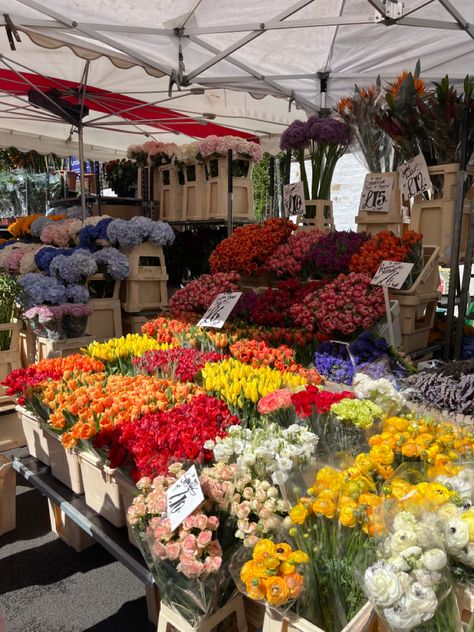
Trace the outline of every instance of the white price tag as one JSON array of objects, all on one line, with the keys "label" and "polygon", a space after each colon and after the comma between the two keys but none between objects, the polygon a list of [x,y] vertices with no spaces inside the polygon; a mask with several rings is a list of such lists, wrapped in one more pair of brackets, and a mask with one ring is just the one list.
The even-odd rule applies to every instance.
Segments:
[{"label": "white price tag", "polygon": [[226,321],[242,294],[242,292],[233,292],[231,293],[222,293],[217,296],[202,318],[196,325],[202,327],[222,328]]},{"label": "white price tag", "polygon": [[403,164],[398,168],[399,176],[399,184],[400,190],[404,198],[408,199],[418,194],[429,190],[433,188],[430,178],[425,158],[422,154],[419,154],[411,160]]},{"label": "white price tag", "polygon": [[283,187],[284,199],[284,208],[285,216],[288,217],[292,215],[297,215],[304,214],[306,210],[304,188],[303,182],[302,181],[286,185]]},{"label": "white price tag", "polygon": [[410,273],[414,265],[413,263],[398,262],[392,261],[383,261],[379,267],[371,282],[372,285],[377,285],[393,289],[400,289]]},{"label": "white price tag", "polygon": [[390,199],[392,192],[394,179],[393,177],[374,174],[367,174],[364,181],[364,185],[360,200],[359,208],[359,212],[388,212],[390,205]]},{"label": "white price tag", "polygon": [[187,472],[172,485],[168,489],[166,493],[167,499],[167,516],[170,521],[172,532],[204,501],[204,497],[197,472],[194,464]]}]

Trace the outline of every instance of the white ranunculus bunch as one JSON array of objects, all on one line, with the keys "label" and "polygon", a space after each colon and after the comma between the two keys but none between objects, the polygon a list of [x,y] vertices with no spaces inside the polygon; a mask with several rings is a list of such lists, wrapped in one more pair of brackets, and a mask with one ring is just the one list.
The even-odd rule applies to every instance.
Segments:
[{"label": "white ranunculus bunch", "polygon": [[403,511],[394,520],[392,532],[380,546],[378,550],[379,560],[366,569],[362,581],[365,592],[376,610],[386,621],[392,630],[408,631],[430,620],[434,617],[441,602],[449,592],[448,557],[443,547],[436,542],[435,532],[429,524],[418,522],[413,515]]},{"label": "white ranunculus bunch", "polygon": [[370,400],[381,407],[386,412],[393,410],[401,410],[406,404],[405,398],[400,394],[389,380],[385,378],[373,379],[363,373],[356,373],[353,382],[354,393],[358,399],[366,399]]}]

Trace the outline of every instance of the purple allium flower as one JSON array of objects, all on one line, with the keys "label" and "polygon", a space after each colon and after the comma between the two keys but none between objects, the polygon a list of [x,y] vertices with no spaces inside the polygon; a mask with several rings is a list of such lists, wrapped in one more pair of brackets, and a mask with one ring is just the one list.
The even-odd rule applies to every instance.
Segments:
[{"label": "purple allium flower", "polygon": [[307,148],[309,144],[308,130],[307,123],[297,120],[292,123],[282,134],[280,142],[280,148],[285,151],[288,150],[298,150]]},{"label": "purple allium flower", "polygon": [[346,123],[330,117],[321,117],[313,116],[308,119],[307,125],[308,127],[307,136],[318,144],[346,145],[350,142],[351,136],[350,128]]}]

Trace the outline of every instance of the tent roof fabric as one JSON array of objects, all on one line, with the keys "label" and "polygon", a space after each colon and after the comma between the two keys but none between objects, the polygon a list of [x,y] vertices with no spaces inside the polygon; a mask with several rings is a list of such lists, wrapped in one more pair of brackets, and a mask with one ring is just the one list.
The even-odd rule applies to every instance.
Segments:
[{"label": "tent roof fabric", "polygon": [[[423,78],[436,81],[445,74],[459,82],[474,66],[474,4],[471,0],[311,0],[196,0],[155,0],[151,3],[136,3],[129,0],[104,0],[98,4],[74,0],[3,0],[2,10],[5,32],[0,39],[0,67],[13,71],[38,73],[49,77],[81,83],[87,66],[87,85],[114,92],[200,119],[206,114],[216,115],[214,122],[259,136],[264,148],[276,149],[279,135],[295,119],[317,111],[321,105],[332,106],[357,84],[361,86],[373,83],[378,75],[389,82],[403,69],[413,69],[420,58]],[[110,115],[108,130],[87,129],[84,142],[122,152],[126,146],[148,134],[157,134],[156,128],[135,122],[124,127],[123,120]],[[37,121],[33,130],[25,126],[28,110],[13,112],[9,95],[4,99],[0,93],[0,126],[34,136],[38,129]],[[64,130],[58,131],[58,124],[44,130],[45,136],[62,140]],[[328,73],[327,93],[321,95],[321,73]],[[160,130],[159,140],[177,140],[167,137],[167,130]],[[204,87],[204,94],[196,94],[195,87]],[[10,49],[8,33],[16,50]],[[191,139],[195,135],[190,127],[187,131]]]}]

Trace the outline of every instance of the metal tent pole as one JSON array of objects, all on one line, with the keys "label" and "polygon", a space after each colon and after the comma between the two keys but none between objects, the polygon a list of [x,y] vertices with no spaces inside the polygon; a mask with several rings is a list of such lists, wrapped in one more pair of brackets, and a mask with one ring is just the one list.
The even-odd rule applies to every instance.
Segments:
[{"label": "metal tent pole", "polygon": [[464,267],[463,274],[460,297],[458,308],[458,322],[456,330],[454,353],[454,359],[459,360],[461,356],[463,337],[464,323],[468,302],[468,298],[471,279],[471,271],[473,259],[474,243],[474,199],[470,204],[471,212],[469,219],[469,229],[464,260]]},{"label": "metal tent pole", "polygon": [[87,216],[85,189],[84,164],[84,158],[83,135],[83,127],[81,123],[78,127],[78,140],[79,152],[80,170],[81,208],[82,221],[84,222]]},{"label": "metal tent pole", "polygon": [[443,356],[445,361],[449,360],[451,352],[451,336],[454,323],[454,314],[456,299],[456,293],[459,280],[459,260],[461,233],[462,218],[467,174],[466,168],[468,159],[467,154],[467,140],[469,129],[470,108],[466,102],[463,111],[461,130],[461,139],[460,166],[457,187],[455,214],[453,232],[453,239],[451,253],[450,279],[449,284],[446,325]]},{"label": "metal tent pole", "polygon": [[233,173],[232,169],[233,157],[233,153],[232,149],[229,149],[227,155],[228,182],[228,200],[227,229],[227,233],[228,237],[232,235],[233,229]]}]

